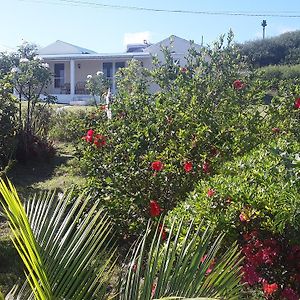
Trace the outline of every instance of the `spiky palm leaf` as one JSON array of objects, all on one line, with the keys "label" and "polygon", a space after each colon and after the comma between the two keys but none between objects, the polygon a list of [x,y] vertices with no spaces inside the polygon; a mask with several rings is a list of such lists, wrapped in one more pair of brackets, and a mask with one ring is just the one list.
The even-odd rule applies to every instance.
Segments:
[{"label": "spiky palm leaf", "polygon": [[[42,300],[63,299],[81,300],[92,299],[96,297],[105,298],[107,283],[113,265],[112,258],[116,250],[112,250],[112,234],[110,222],[102,210],[98,210],[97,202],[86,212],[87,205],[92,202],[91,197],[83,193],[72,202],[72,192],[66,193],[59,200],[54,193],[42,194],[27,202],[24,208],[15,189],[10,182],[6,183],[0,179],[0,193],[3,197],[0,201],[10,224],[14,237],[13,242],[27,269],[27,281],[18,295],[18,299],[38,299]],[[31,286],[31,292],[26,287],[27,283]],[[99,265],[99,258],[103,260]]]},{"label": "spiky palm leaf", "polygon": [[[129,262],[121,279],[120,286],[120,300],[144,300],[175,297],[183,299],[194,297],[201,297],[229,299],[238,299],[241,287],[240,282],[240,268],[241,258],[237,246],[233,245],[223,256],[217,257],[224,235],[220,235],[213,241],[213,231],[208,228],[199,239],[199,230],[195,233],[191,224],[183,240],[180,239],[183,226],[181,221],[177,229],[175,229],[175,220],[171,227],[166,241],[162,240],[161,227],[157,227],[154,236],[151,232],[151,226],[149,226],[146,233],[134,247]],[[214,261],[214,266],[211,272],[209,269]]]}]

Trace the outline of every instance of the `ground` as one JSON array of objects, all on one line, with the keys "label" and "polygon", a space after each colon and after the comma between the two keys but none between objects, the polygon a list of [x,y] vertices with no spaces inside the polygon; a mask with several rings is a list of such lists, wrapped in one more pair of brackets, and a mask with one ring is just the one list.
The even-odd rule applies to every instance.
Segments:
[{"label": "ground", "polygon": [[[34,193],[44,190],[53,190],[62,191],[62,186],[65,189],[74,185],[80,186],[84,184],[85,179],[78,174],[76,166],[77,162],[74,156],[74,149],[71,144],[57,143],[56,142],[55,147],[57,151],[55,157],[51,160],[47,162],[32,162],[25,164],[16,164],[8,174],[8,176],[16,187],[22,200],[25,199]],[[18,281],[18,278],[23,277],[22,264],[15,250],[10,237],[10,233],[8,225],[4,218],[0,216],[0,291],[7,293],[12,286]]]}]

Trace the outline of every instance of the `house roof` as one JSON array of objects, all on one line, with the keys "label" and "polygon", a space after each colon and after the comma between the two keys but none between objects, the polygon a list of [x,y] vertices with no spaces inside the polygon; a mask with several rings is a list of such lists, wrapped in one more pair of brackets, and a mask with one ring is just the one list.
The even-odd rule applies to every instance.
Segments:
[{"label": "house roof", "polygon": [[[187,51],[191,46],[191,41],[181,38],[175,35],[171,35],[171,36],[157,43],[153,44],[143,50],[146,52],[151,53],[156,53],[156,52],[161,50],[161,47],[166,47],[171,49],[173,48],[177,50],[176,52],[179,53],[187,53]],[[196,49],[200,50],[201,46],[195,43],[193,44]]]},{"label": "house roof", "polygon": [[39,55],[51,55],[56,54],[54,55],[73,54],[92,54],[97,52],[84,48],[68,43],[58,40],[57,41],[43,48],[42,48],[38,51]]},{"label": "house roof", "polygon": [[142,58],[149,58],[152,56],[148,53],[140,52],[134,52],[132,53],[104,53],[84,54],[43,54],[39,56],[43,58],[43,59],[52,60],[68,60],[75,59],[86,60],[101,59],[105,60],[106,59],[121,59]]}]

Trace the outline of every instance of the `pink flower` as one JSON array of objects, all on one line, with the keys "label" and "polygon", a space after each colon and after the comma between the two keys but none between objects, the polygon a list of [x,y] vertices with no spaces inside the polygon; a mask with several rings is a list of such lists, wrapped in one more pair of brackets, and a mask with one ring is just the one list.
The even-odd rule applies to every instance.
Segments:
[{"label": "pink flower", "polygon": [[184,163],[184,169],[186,173],[188,173],[192,171],[193,167],[193,166],[192,162],[188,161]]},{"label": "pink flower", "polygon": [[278,289],[278,284],[276,283],[269,284],[267,281],[263,281],[263,290],[265,294],[266,295],[270,295],[277,291]]},{"label": "pink flower", "polygon": [[153,283],[151,289],[151,298],[153,298],[155,294],[156,290],[156,285],[157,284]]},{"label": "pink flower", "polygon": [[152,161],[151,167],[154,171],[158,172],[162,170],[164,166],[164,164],[160,161],[154,161],[153,163]]},{"label": "pink flower", "polygon": [[234,88],[237,90],[243,90],[241,89],[245,88],[246,85],[240,80],[235,80],[233,83]]},{"label": "pink flower", "polygon": [[207,192],[207,196],[209,197],[213,197],[215,193],[216,192],[212,189],[209,189]]},{"label": "pink flower", "polygon": [[[211,273],[216,263],[214,259],[213,259],[210,264],[208,268],[205,273],[207,275]],[[207,255],[204,255],[201,259],[200,261],[202,265],[204,263],[207,257]]]},{"label": "pink flower", "polygon": [[296,109],[300,109],[300,97],[296,99],[294,104],[294,108]]},{"label": "pink flower", "polygon": [[289,287],[285,287],[282,292],[281,295],[282,299],[291,300],[299,300],[299,296],[293,289]]}]

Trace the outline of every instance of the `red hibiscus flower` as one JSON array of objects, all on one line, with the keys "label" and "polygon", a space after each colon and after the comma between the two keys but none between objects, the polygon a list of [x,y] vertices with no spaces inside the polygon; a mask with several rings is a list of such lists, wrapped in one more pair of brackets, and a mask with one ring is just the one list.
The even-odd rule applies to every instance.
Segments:
[{"label": "red hibiscus flower", "polygon": [[184,169],[186,173],[188,173],[192,171],[193,167],[193,166],[192,162],[188,161],[184,163]]},{"label": "red hibiscus flower", "polygon": [[245,86],[245,84],[240,80],[235,80],[233,83],[234,88],[237,90],[242,90]]},{"label": "red hibiscus flower", "polygon": [[284,288],[281,294],[282,299],[289,300],[299,300],[299,296],[292,288],[288,287],[287,287],[285,288]]},{"label": "red hibiscus flower", "polygon": [[215,193],[216,192],[212,189],[209,189],[207,192],[207,196],[209,197],[213,197]]},{"label": "red hibiscus flower", "polygon": [[93,142],[93,140],[94,130],[90,129],[89,131],[88,129],[86,136],[83,137],[82,139],[83,139],[87,142]]},{"label": "red hibiscus flower", "polygon": [[295,109],[300,109],[300,97],[296,99],[294,105]]},{"label": "red hibiscus flower", "polygon": [[152,217],[156,217],[160,215],[161,211],[161,209],[158,203],[156,202],[158,201],[152,200],[150,202],[150,216]]},{"label": "red hibiscus flower", "polygon": [[206,174],[210,173],[211,169],[211,167],[208,161],[205,161],[202,166],[202,169],[205,174]]},{"label": "red hibiscus flower", "polygon": [[164,166],[164,164],[160,161],[154,161],[153,163],[152,161],[151,167],[154,171],[158,172],[162,170]]},{"label": "red hibiscus flower", "polygon": [[95,144],[97,148],[98,148],[102,147],[106,145],[106,137],[100,134],[96,134],[94,138],[94,146]]},{"label": "red hibiscus flower", "polygon": [[265,294],[266,295],[270,295],[277,291],[278,289],[278,284],[276,283],[269,284],[267,281],[263,281],[263,290]]}]

